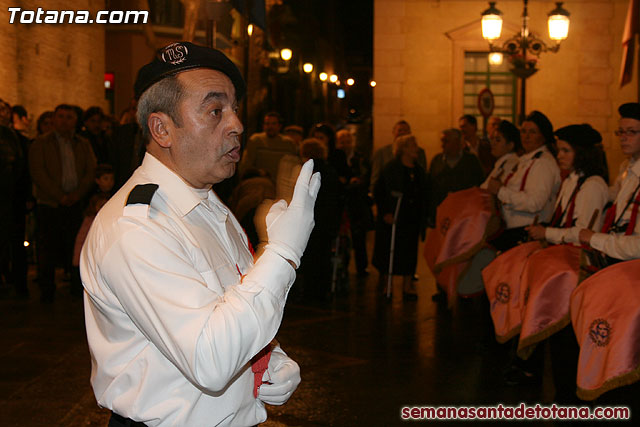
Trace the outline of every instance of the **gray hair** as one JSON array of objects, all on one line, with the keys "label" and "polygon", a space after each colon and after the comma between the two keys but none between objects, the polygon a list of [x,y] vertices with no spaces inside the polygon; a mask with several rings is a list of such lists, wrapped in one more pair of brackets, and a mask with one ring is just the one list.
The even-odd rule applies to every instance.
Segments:
[{"label": "gray hair", "polygon": [[403,155],[407,145],[411,142],[417,143],[415,136],[411,134],[405,135],[397,137],[394,142],[393,148],[394,156],[399,158]]},{"label": "gray hair", "polygon": [[138,122],[141,128],[144,140],[148,143],[151,139],[151,134],[148,125],[148,121],[149,117],[152,113],[159,112],[167,114],[179,128],[182,126],[182,118],[178,110],[178,106],[184,94],[183,88],[177,77],[177,73],[163,79],[154,84],[143,93],[139,99],[136,116]]}]

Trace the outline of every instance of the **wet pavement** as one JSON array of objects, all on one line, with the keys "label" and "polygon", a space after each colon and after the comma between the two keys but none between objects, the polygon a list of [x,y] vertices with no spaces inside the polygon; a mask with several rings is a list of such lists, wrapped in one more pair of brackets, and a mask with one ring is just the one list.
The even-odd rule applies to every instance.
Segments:
[{"label": "wet pavement", "polygon": [[[474,405],[517,404],[523,401],[530,403],[550,403],[554,394],[548,367],[541,385],[509,387],[502,382],[502,371],[507,359],[507,349],[485,338],[482,316],[482,305],[472,301],[461,301],[454,313],[438,305],[429,298],[435,291],[434,280],[420,255],[418,269],[418,301],[403,301],[400,282],[394,283],[394,295],[390,301],[383,297],[375,270],[365,279],[358,279],[352,270],[349,279],[349,290],[343,290],[329,302],[309,304],[289,301],[278,338],[282,348],[301,365],[302,384],[284,407],[269,407],[269,419],[263,426],[389,426],[406,424],[400,418],[401,406]],[[59,280],[55,304],[40,304],[36,285],[30,280],[31,299],[24,301],[15,299],[11,291],[4,288],[0,306],[0,425],[5,426],[106,426],[110,413],[97,406],[89,384],[90,359],[86,342],[81,299],[70,296],[67,282]]]}]

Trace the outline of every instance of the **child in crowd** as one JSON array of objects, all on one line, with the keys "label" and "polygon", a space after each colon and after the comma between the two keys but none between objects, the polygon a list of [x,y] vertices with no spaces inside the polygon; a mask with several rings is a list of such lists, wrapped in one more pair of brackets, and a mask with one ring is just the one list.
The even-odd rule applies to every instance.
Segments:
[{"label": "child in crowd", "polygon": [[97,192],[105,194],[108,200],[113,194],[113,189],[115,181],[113,167],[109,164],[98,164],[96,168],[95,175],[95,180],[97,187]]}]

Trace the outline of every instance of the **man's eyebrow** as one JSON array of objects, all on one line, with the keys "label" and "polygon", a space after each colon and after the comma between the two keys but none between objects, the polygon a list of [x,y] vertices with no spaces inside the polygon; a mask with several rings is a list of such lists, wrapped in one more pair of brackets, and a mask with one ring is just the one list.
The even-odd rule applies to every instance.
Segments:
[{"label": "man's eyebrow", "polygon": [[201,103],[202,108],[203,107],[207,105],[207,104],[215,100],[216,101],[226,101],[228,98],[225,92],[209,92],[203,99]]}]

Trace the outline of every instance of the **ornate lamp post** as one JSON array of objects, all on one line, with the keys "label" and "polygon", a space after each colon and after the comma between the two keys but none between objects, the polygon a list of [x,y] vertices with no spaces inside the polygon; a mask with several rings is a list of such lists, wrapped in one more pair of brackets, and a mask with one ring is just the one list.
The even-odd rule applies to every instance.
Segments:
[{"label": "ornate lamp post", "polygon": [[537,59],[542,52],[558,52],[561,42],[567,38],[569,25],[569,12],[562,8],[562,2],[556,2],[556,8],[548,14],[548,26],[550,39],[554,41],[554,45],[548,45],[534,34],[529,32],[528,23],[529,19],[527,6],[529,0],[523,0],[523,21],[520,33],[514,35],[500,44],[495,44],[500,37],[502,26],[502,12],[495,7],[496,2],[489,2],[489,8],[482,13],[482,28],[483,38],[489,42],[491,52],[500,52],[506,55],[512,66],[510,71],[520,79],[520,102],[519,121],[523,122],[525,115],[526,79],[536,72]]}]

